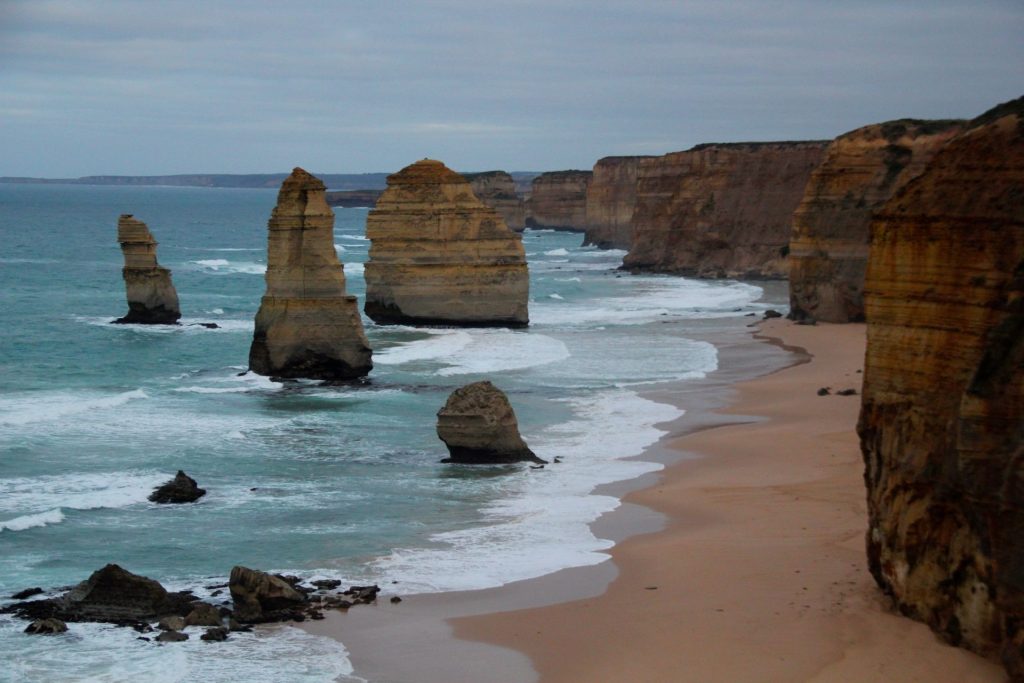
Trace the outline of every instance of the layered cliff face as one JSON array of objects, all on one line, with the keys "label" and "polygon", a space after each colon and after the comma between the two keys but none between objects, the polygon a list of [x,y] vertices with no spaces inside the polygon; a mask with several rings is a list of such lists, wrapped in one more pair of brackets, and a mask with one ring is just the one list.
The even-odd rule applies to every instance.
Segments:
[{"label": "layered cliff face", "polygon": [[632,222],[637,196],[637,186],[640,162],[653,157],[640,156],[626,157],[606,157],[599,160],[594,166],[592,178],[587,188],[586,199],[586,228],[584,245],[593,245],[606,249],[629,249],[632,245]]},{"label": "layered cliff face", "polygon": [[543,228],[560,230],[581,231],[585,230],[587,217],[587,189],[592,177],[592,171],[570,170],[544,173],[533,179],[527,209],[526,226],[534,228]]},{"label": "layered cliff face", "polygon": [[864,458],[869,511],[868,556],[871,572],[903,613],[926,622],[944,638],[982,653],[1002,655],[1014,680],[1024,680],[1024,97],[982,116],[935,154],[927,169],[884,205],[872,221],[865,294],[868,338],[863,405],[858,427]]},{"label": "layered cliff face", "polygon": [[785,278],[788,272],[786,263],[793,213],[801,199],[811,173],[821,160],[827,141],[806,141],[798,142],[710,144],[641,161],[638,169],[637,200],[633,218],[633,244],[623,266],[632,271],[662,272],[709,278]]},{"label": "layered cliff face", "polygon": [[490,171],[481,173],[461,174],[469,182],[473,192],[482,203],[498,212],[509,228],[517,232],[522,232],[525,228],[525,205],[521,197],[517,194],[515,182],[511,175],[504,171]]},{"label": "layered cliff face", "polygon": [[123,275],[129,309],[129,313],[113,322],[127,324],[176,324],[181,316],[178,298],[171,277],[171,271],[157,264],[156,251],[157,244],[145,223],[128,214],[123,214],[118,219],[118,238],[124,258]]},{"label": "layered cliff face", "polygon": [[323,182],[297,167],[282,185],[269,222],[267,289],[256,317],[254,337],[249,356],[250,369],[260,374],[283,377],[341,380],[363,377],[372,369],[371,352],[361,321],[355,297],[346,295],[345,277],[334,246],[333,233],[334,214],[325,201]]},{"label": "layered cliff face", "polygon": [[838,323],[864,320],[863,289],[869,242],[868,227],[872,214],[908,182],[920,174],[937,151],[964,127],[965,121],[926,121],[905,119],[864,127],[842,135],[829,145],[822,163],[812,174],[803,198],[794,216],[789,258],[791,318],[800,319],[810,318]]},{"label": "layered cliff face", "polygon": [[388,188],[367,217],[367,237],[372,241],[364,273],[367,287],[365,313],[379,323],[445,324],[468,326],[525,326],[528,322],[528,272],[521,238],[507,227],[497,213],[477,199],[466,180],[439,161],[424,159],[388,177]]}]

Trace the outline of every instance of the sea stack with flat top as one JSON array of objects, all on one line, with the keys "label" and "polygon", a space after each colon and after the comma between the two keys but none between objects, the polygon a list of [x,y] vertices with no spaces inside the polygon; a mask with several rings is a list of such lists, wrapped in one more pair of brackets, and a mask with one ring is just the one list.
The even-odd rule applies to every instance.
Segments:
[{"label": "sea stack with flat top", "polygon": [[423,159],[388,177],[388,186],[367,218],[367,237],[372,241],[365,269],[366,293],[365,313],[380,324],[408,324],[523,327],[528,324],[528,273],[524,249],[520,237],[509,229],[497,212],[483,204],[474,194],[467,180],[438,161]]},{"label": "sea stack with flat top", "polygon": [[467,464],[502,464],[526,461],[541,463],[546,462],[535,455],[521,438],[516,417],[506,395],[489,381],[482,381],[467,385],[455,390],[449,397],[444,407],[438,412],[437,434],[447,447],[451,456],[441,462]]},{"label": "sea stack with flat top", "polygon": [[118,238],[124,258],[123,273],[129,310],[125,316],[113,322],[123,324],[176,324],[181,316],[178,298],[171,277],[171,271],[157,264],[156,251],[157,243],[145,223],[128,214],[122,214],[118,221]]},{"label": "sea stack with flat top", "polygon": [[322,181],[300,168],[295,168],[282,185],[268,225],[269,233],[266,280],[267,288],[256,317],[254,336],[249,355],[250,369],[259,374],[287,378],[304,378],[330,380],[349,380],[365,376],[372,368],[371,351],[359,314],[356,298],[346,294],[345,276],[334,246],[333,231],[334,214],[325,201],[325,187]]}]

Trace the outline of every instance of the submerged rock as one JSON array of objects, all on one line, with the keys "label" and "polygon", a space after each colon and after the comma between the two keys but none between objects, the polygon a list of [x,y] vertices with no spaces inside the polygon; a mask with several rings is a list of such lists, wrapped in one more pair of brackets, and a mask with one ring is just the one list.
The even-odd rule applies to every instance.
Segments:
[{"label": "submerged rock", "polygon": [[164,643],[167,642],[181,642],[189,640],[189,634],[179,631],[172,630],[162,631],[155,639],[156,642]]},{"label": "submerged rock", "polygon": [[515,414],[505,394],[488,381],[481,381],[456,389],[449,397],[444,407],[438,412],[437,435],[447,446],[450,456],[442,462],[472,464],[497,464],[523,461],[546,462],[535,455],[521,438]]},{"label": "submerged rock", "polygon": [[10,596],[11,599],[16,600],[23,600],[30,597],[40,594],[44,592],[42,588],[38,587],[33,587],[18,592]]},{"label": "submerged rock", "polygon": [[193,502],[206,494],[206,490],[198,487],[196,481],[187,475],[183,471],[179,470],[173,479],[156,488],[147,499],[152,502],[167,504],[176,504]]},{"label": "submerged rock", "polygon": [[185,617],[184,622],[186,626],[220,626],[223,620],[218,608],[207,603],[197,603],[192,611]]},{"label": "submerged rock", "polygon": [[269,224],[267,288],[256,317],[254,336],[249,355],[249,367],[256,373],[277,377],[343,380],[363,377],[372,369],[371,352],[363,327],[355,297],[347,295],[343,268],[338,259],[333,238],[334,214],[324,199],[325,187],[321,180],[297,167],[282,185]]},{"label": "submerged rock", "polygon": [[31,634],[38,634],[42,635],[55,634],[66,632],[68,628],[64,621],[56,618],[48,618],[44,619],[37,619],[24,629],[24,633]]},{"label": "submerged rock", "polygon": [[365,265],[366,293],[365,313],[377,323],[428,324],[523,327],[528,324],[529,277],[521,237],[509,229],[496,211],[482,204],[464,178],[439,161],[424,159],[388,177],[388,186],[367,218],[367,236],[371,241],[369,260]]},{"label": "submerged rock", "polygon": [[925,622],[948,641],[988,655],[1001,656],[1014,682],[1024,680],[1024,97],[982,115],[936,153],[926,170],[897,193],[873,218],[865,294],[867,346],[862,409],[858,427],[865,464],[868,511],[867,553],[871,573],[902,613]]},{"label": "submerged rock", "polygon": [[118,238],[124,258],[123,277],[125,282],[129,312],[113,322],[125,324],[176,324],[181,316],[178,298],[171,279],[171,271],[158,265],[156,257],[157,243],[145,224],[130,214],[122,214],[118,222]]},{"label": "submerged rock", "polygon": [[234,618],[241,623],[256,623],[292,619],[307,604],[307,596],[296,590],[285,580],[264,572],[236,565],[231,571],[229,586],[234,605]]}]

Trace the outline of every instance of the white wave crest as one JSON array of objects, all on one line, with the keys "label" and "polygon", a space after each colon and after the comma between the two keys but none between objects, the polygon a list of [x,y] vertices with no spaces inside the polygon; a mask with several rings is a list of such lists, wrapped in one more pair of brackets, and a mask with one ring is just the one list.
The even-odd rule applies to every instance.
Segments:
[{"label": "white wave crest", "polygon": [[439,370],[437,374],[445,376],[482,373],[492,373],[529,368],[549,364],[568,358],[571,354],[563,341],[546,335],[505,330],[472,331],[472,342],[444,358],[448,366]]},{"label": "white wave crest", "polygon": [[56,392],[48,392],[37,394],[11,394],[0,398],[0,426],[16,426],[39,422],[51,421],[82,413],[119,407],[131,401],[150,398],[141,388],[110,396],[103,396],[92,393]]},{"label": "white wave crest", "polygon": [[25,515],[4,521],[0,521],[0,531],[21,531],[26,529],[44,526],[51,524],[58,524],[64,520],[64,515],[60,508],[56,508],[41,513]]}]

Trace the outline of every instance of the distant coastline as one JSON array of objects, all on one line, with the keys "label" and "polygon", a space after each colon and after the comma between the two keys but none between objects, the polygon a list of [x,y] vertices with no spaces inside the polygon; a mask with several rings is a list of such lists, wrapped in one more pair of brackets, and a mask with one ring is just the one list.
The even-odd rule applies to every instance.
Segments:
[{"label": "distant coastline", "polygon": [[[229,188],[270,188],[277,189],[288,176],[288,172],[265,174],[215,174],[131,175],[93,175],[74,178],[49,178],[10,176],[0,176],[0,183],[13,184],[66,184],[100,186],[163,186]],[[363,190],[383,190],[386,186],[386,179],[389,173],[381,172],[343,174],[317,173],[330,190],[340,191]],[[526,186],[539,172],[511,172],[512,178]]]}]

